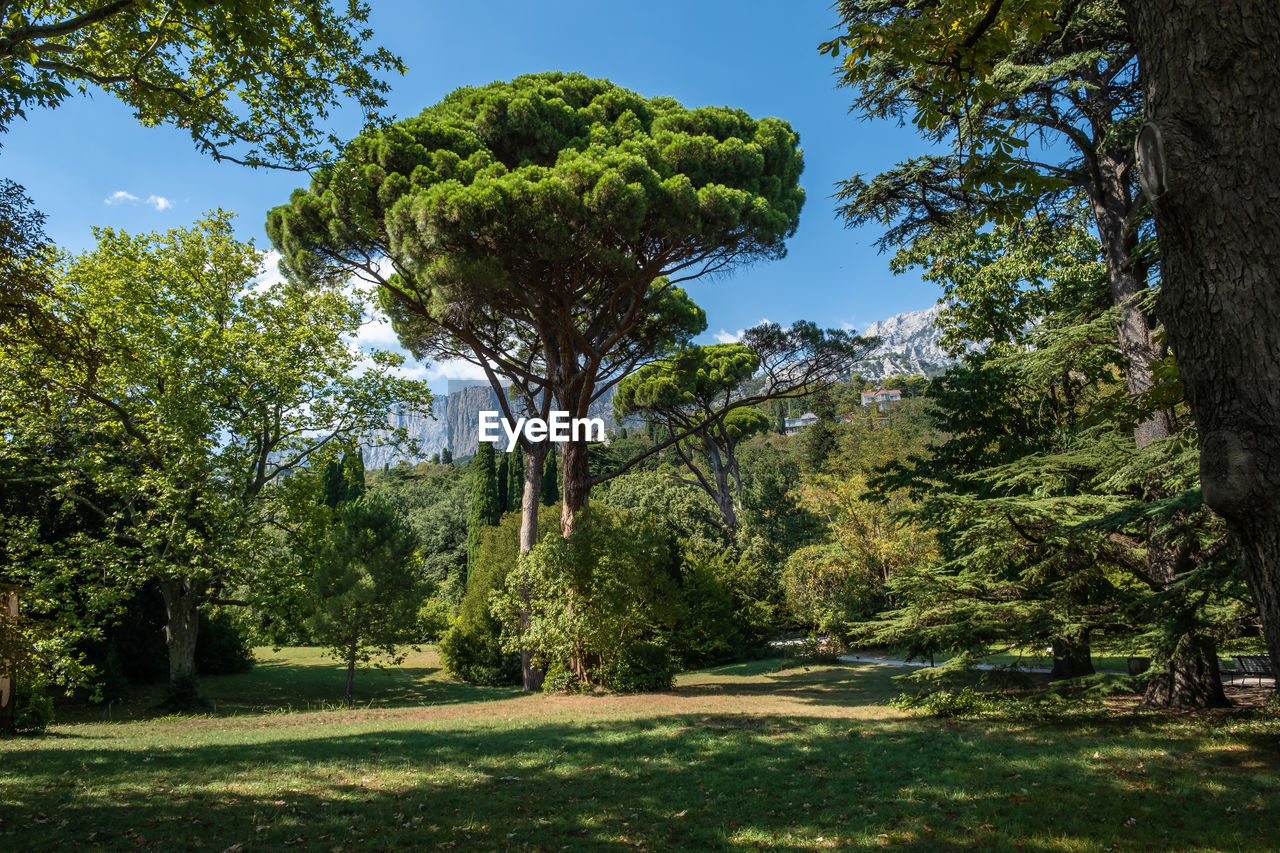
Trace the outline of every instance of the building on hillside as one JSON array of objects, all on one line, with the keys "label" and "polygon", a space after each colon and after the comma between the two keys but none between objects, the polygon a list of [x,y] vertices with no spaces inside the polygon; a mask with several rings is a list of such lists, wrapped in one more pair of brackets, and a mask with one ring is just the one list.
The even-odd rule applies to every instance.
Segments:
[{"label": "building on hillside", "polygon": [[784,420],[784,427],[786,435],[793,435],[801,429],[811,425],[819,420],[818,416],[811,412],[806,412],[795,418],[788,418]]},{"label": "building on hillside", "polygon": [[902,400],[902,392],[899,390],[876,389],[872,391],[863,391],[861,394],[861,405],[865,407],[875,404],[880,410],[884,410],[888,404]]}]

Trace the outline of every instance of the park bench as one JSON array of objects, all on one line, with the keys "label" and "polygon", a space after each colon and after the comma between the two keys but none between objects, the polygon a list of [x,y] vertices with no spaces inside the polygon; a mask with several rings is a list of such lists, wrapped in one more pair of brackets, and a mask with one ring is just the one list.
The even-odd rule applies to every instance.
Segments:
[{"label": "park bench", "polygon": [[1257,677],[1260,686],[1262,677],[1271,677],[1275,675],[1269,655],[1233,655],[1237,665],[1236,673],[1245,678]]}]

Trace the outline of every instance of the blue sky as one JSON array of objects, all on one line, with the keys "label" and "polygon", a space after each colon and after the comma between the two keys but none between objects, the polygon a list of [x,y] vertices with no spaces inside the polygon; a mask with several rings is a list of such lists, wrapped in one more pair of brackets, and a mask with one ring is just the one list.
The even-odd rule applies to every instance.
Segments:
[{"label": "blue sky", "polygon": [[[687,106],[726,105],[788,120],[799,133],[805,154],[807,202],[786,259],[757,265],[688,288],[709,316],[705,342],[767,319],[786,324],[798,319],[858,329],[892,314],[931,306],[938,290],[913,275],[894,276],[873,244],[880,232],[874,227],[850,231],[834,216],[834,182],[857,173],[874,173],[925,149],[911,129],[884,122],[866,122],[848,114],[850,92],[835,87],[834,61],[816,53],[837,19],[825,3],[670,1],[619,4],[595,2],[489,2],[482,17],[471,4],[373,0],[375,40],[405,58],[409,73],[392,81],[390,110],[400,117],[413,115],[454,89],[544,70],[580,71],[613,80],[646,96],[671,95]],[[0,174],[20,181],[48,217],[47,232],[59,245],[78,252],[92,246],[91,226],[109,225],[137,232],[183,226],[215,207],[238,212],[240,236],[268,249],[263,224],[266,210],[284,201],[306,176],[216,163],[196,152],[188,137],[171,128],[142,128],[116,100],[101,94],[73,99],[56,110],[34,111],[0,140]],[[412,365],[412,372],[442,386],[442,377],[461,373],[446,365]],[[374,345],[394,343],[386,327],[372,324],[361,339]],[[354,117],[338,116],[334,126],[344,136],[356,131]]]}]

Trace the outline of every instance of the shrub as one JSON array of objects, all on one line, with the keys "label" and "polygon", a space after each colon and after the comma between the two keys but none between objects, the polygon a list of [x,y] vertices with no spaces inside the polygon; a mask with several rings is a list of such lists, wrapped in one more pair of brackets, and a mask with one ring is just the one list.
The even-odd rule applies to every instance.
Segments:
[{"label": "shrub", "polygon": [[202,675],[216,675],[246,672],[253,668],[254,659],[249,639],[249,631],[229,614],[221,611],[208,615],[201,612],[195,655],[196,671]]},{"label": "shrub", "polygon": [[13,727],[14,732],[22,734],[43,734],[54,719],[53,701],[48,694],[48,684],[43,678],[36,677],[25,683],[19,682],[15,700]]},{"label": "shrub", "polygon": [[[574,534],[567,541],[554,532],[544,537],[522,563],[519,574],[509,574],[503,592],[494,599],[494,612],[502,622],[505,647],[512,651],[529,648],[550,671],[558,664],[574,672],[584,685],[615,687],[610,679],[625,673],[630,690],[646,681],[639,670],[648,665],[658,667],[650,682],[670,685],[671,657],[636,650],[636,646],[669,635],[684,613],[678,585],[679,560],[672,540],[659,526],[599,502],[585,509],[575,522]],[[529,611],[528,628],[522,627],[521,608],[527,595]]]},{"label": "shrub", "polygon": [[625,648],[602,667],[601,680],[612,690],[622,693],[631,693],[668,690],[672,688],[676,671],[675,662],[668,648],[659,641],[641,641]]},{"label": "shrub", "polygon": [[890,704],[896,708],[916,710],[927,716],[950,718],[955,717],[972,717],[993,709],[995,702],[992,697],[966,687],[957,692],[942,690],[915,695],[903,694],[891,700]]},{"label": "shrub", "polygon": [[[502,625],[490,614],[490,601],[493,591],[503,588],[519,557],[519,534],[521,520],[519,514],[507,514],[497,526],[485,527],[474,565],[468,575],[465,590],[456,619],[441,641],[440,650],[446,667],[453,676],[470,683],[484,685],[519,684],[521,679],[520,653],[504,649],[501,639]],[[539,515],[539,532],[558,530],[558,512],[552,508],[542,510]]]}]

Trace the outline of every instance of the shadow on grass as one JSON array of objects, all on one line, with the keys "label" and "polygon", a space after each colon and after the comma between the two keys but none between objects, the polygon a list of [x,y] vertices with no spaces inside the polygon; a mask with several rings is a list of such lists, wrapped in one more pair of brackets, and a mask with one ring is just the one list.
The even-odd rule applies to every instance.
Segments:
[{"label": "shadow on grass", "polygon": [[787,850],[892,844],[925,849],[968,847],[1035,850],[1166,849],[1274,849],[1268,817],[1280,806],[1275,745],[1249,733],[1225,739],[1210,726],[1110,724],[1030,730],[991,723],[943,724],[926,721],[849,722],[802,718],[763,718],[757,726],[712,717],[688,716],[582,725],[531,722],[500,729],[460,725],[441,729],[400,728],[291,739],[256,730],[257,742],[165,745],[152,750],[36,744],[7,755],[0,769],[0,849],[42,850],[96,843],[108,848],[211,849],[333,849],[658,849],[709,850],[764,846]]},{"label": "shadow on grass", "polygon": [[[200,677],[197,690],[210,705],[204,714],[221,717],[323,710],[340,707],[345,681],[345,667],[324,656],[321,649],[289,649],[279,654],[267,653],[246,673]],[[482,702],[519,695],[518,688],[479,687],[451,679],[438,664],[391,666],[390,668],[362,667],[356,673],[353,703],[354,707],[390,708]],[[125,700],[97,706],[81,704],[59,708],[58,722],[78,722],[146,720],[166,716],[170,713],[159,706],[165,695],[163,684],[134,689]],[[417,653],[409,661],[437,661],[434,653]]]}]

